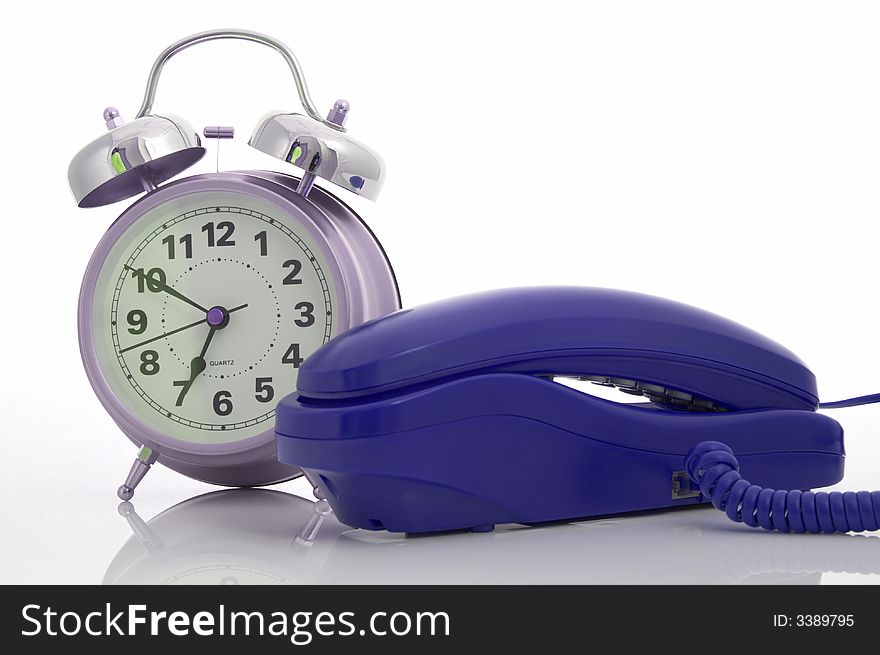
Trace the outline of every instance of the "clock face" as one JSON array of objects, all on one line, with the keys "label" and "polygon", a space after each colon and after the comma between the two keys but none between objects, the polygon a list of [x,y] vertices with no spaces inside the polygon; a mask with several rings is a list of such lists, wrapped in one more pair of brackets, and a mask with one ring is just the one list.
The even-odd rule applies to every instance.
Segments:
[{"label": "clock face", "polygon": [[132,413],[159,432],[189,442],[212,444],[238,441],[272,429],[276,402],[295,389],[297,370],[305,358],[335,335],[337,316],[335,286],[323,256],[300,222],[274,205],[237,192],[199,192],[176,198],[142,214],[117,240],[103,264],[95,291],[92,336],[101,370],[117,397]]}]

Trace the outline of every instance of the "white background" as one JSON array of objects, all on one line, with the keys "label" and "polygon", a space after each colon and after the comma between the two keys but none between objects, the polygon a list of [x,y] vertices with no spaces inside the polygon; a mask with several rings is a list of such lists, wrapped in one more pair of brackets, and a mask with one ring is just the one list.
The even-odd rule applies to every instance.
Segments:
[{"label": "white background", "polygon": [[[101,234],[128,203],[92,210],[78,210],[67,188],[66,166],[77,150],[104,131],[101,111],[114,104],[130,119],[139,106],[148,69],[160,50],[181,36],[219,26],[264,31],[290,44],[300,60],[313,96],[324,111],[337,96],[351,101],[350,134],[379,151],[388,165],[387,183],[377,204],[348,195],[344,197],[374,228],[396,268],[405,306],[494,287],[563,283],[613,287],[648,292],[701,306],[751,326],[793,349],[813,368],[824,400],[880,390],[876,281],[880,207],[880,7],[870,2],[471,2],[415,3],[214,1],[209,2],[20,3],[7,11],[0,51],[3,70],[2,222],[0,226],[2,461],[2,582],[98,582],[130,532],[115,512],[115,491],[135,452],[94,398],[80,365],[76,330],[76,302],[81,275]],[[234,124],[238,139],[223,144],[221,168],[281,168],[285,165],[247,147],[246,139],[260,115],[273,108],[299,108],[288,71],[278,54],[250,43],[210,43],[175,57],[161,79],[155,109],[183,115],[195,125]],[[880,407],[836,412],[848,433],[847,476],[840,488],[877,488],[880,457]],[[144,519],[209,487],[156,467],[139,490],[137,508]],[[849,542],[786,535],[740,538],[700,510],[686,514],[692,531],[725,535],[756,553],[775,546],[810,551]],[[533,537],[500,579],[519,580],[538,548],[553,562],[556,531]],[[587,563],[575,572],[530,570],[531,580],[590,581]],[[638,560],[651,548],[634,519],[644,553],[625,530],[618,545]],[[649,572],[630,579],[623,559],[604,581],[653,581]],[[876,576],[825,572],[824,581],[871,582]],[[729,581],[707,565],[689,581]],[[824,558],[819,570],[858,568],[854,562]],[[864,544],[874,569],[880,571],[877,541]],[[390,580],[402,576],[392,557],[382,559]],[[214,170],[214,150],[191,172]],[[468,571],[467,548],[455,550],[457,565]],[[431,545],[430,562],[452,550]],[[297,482],[284,490],[306,492]]]}]

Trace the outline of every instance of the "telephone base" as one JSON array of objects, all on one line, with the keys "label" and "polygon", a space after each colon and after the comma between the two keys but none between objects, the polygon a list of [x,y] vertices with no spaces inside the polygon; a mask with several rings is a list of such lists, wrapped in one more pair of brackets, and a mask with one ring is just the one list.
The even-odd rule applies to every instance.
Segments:
[{"label": "telephone base", "polygon": [[690,506],[708,501],[685,484],[680,475],[688,449],[707,438],[726,442],[735,450],[744,477],[757,484],[778,489],[812,489],[837,483],[844,471],[843,431],[839,424],[828,416],[805,410],[776,409],[702,413],[677,412],[618,403],[591,396],[540,377],[500,373],[458,378],[435,386],[358,401],[312,402],[294,395],[281,402],[276,437],[280,461],[301,466],[316,483],[341,522],[361,529],[416,533],[469,529],[477,531],[502,523],[532,524],[621,514],[637,511]]}]

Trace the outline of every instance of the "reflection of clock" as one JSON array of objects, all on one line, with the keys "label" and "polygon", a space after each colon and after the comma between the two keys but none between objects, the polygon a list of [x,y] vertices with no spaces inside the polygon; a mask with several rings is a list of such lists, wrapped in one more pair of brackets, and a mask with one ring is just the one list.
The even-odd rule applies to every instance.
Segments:
[{"label": "reflection of clock", "polygon": [[[324,501],[314,502],[275,490],[232,489],[213,492],[182,502],[144,523],[127,501],[119,507],[134,533],[109,565],[104,584],[290,584],[617,584],[634,580],[665,584],[685,579],[697,584],[794,583],[817,584],[823,570],[863,574],[880,572],[870,539],[852,536],[829,540],[767,540],[759,532],[726,530],[726,516],[708,508],[527,528],[508,524],[489,534],[455,533],[423,538],[353,529],[338,522]],[[552,557],[536,558],[535,553],[552,553]]]},{"label": "reflection of clock", "polygon": [[[134,122],[124,123],[115,109],[104,111],[109,132],[83,149],[71,163],[69,179],[79,206],[101,206],[148,191],[116,220],[99,244],[85,273],[79,308],[80,345],[87,374],[102,403],[126,435],[142,449],[119,495],[126,500],[155,460],[196,479],[227,485],[262,485],[293,478],[299,471],[277,462],[272,431],[276,401],[295,389],[297,371],[303,360],[332,337],[367,320],[399,308],[397,287],[387,258],[371,231],[349,207],[313,182],[320,177],[370,199],[378,193],[382,163],[376,154],[346,135],[343,125],[349,104],[338,100],[325,120],[316,113],[293,55],[285,46],[263,35],[242,31],[216,31],[188,37],[165,50],[154,65],[143,106]],[[172,55],[193,44],[220,38],[237,38],[272,46],[288,61],[307,115],[274,113],[261,119],[249,144],[305,170],[301,179],[265,170],[197,175],[158,186],[197,161],[205,152],[200,139],[183,119],[149,114],[161,67]],[[232,128],[206,128],[205,137],[231,138]]]},{"label": "reflection of clock", "polygon": [[[325,562],[339,535],[351,529],[340,524],[331,516],[315,514],[320,504],[290,494],[271,490],[233,489],[213,492],[186,501],[166,510],[146,523],[135,513],[133,505],[127,502],[120,505],[120,510],[136,535],[128,540],[110,564],[103,580],[103,584],[162,584],[171,585],[304,584],[316,582]],[[303,538],[319,535],[320,539]]]}]

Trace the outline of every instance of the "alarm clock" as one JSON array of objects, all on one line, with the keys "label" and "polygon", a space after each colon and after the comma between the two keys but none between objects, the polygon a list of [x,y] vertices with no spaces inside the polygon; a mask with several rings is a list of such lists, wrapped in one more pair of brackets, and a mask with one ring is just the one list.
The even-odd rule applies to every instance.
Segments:
[{"label": "alarm clock", "polygon": [[[400,308],[399,292],[391,265],[375,235],[351,208],[315,181],[323,179],[356,195],[376,199],[385,169],[380,156],[348,135],[344,126],[350,104],[338,99],[324,119],[315,108],[296,58],[288,47],[267,35],[241,30],[215,30],[186,37],[165,49],[152,66],[142,104],[134,120],[126,123],[114,107],[103,111],[108,131],[78,153],[69,166],[69,184],[79,207],[97,207],[141,195],[109,228],[90,259],[81,288],[78,313],[79,342],[86,375],[102,404],[127,437],[139,447],[138,455],[117,495],[126,501],[155,461],[197,480],[228,486],[258,486],[284,481],[300,475],[300,470],[277,461],[273,431],[276,402],[295,389],[298,368],[309,355],[333,337],[365,321]],[[216,172],[169,180],[199,161],[206,152],[199,134],[183,118],[151,111],[162,67],[173,55],[193,45],[219,39],[236,39],[267,45],[282,55],[289,67],[305,113],[269,112],[258,122],[248,144],[302,170],[300,177],[269,171]],[[203,130],[204,138],[233,138],[233,128],[213,126]]]}]

